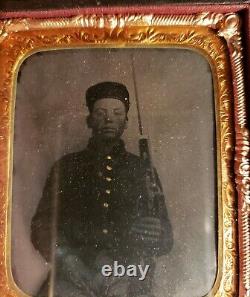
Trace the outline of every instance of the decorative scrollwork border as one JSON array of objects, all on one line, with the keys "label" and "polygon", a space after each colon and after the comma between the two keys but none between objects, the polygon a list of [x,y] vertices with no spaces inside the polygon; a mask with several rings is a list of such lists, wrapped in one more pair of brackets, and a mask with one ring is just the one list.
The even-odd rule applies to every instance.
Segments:
[{"label": "decorative scrollwork border", "polygon": [[[246,124],[246,113],[242,57],[242,49],[240,35],[240,18],[235,14],[230,14],[200,13],[201,14],[179,16],[153,15],[82,15],[69,18],[47,19],[19,19],[0,21],[0,173],[0,295],[9,297],[26,296],[15,285],[10,273],[10,236],[11,192],[12,140],[14,115],[15,81],[20,64],[26,57],[34,52],[42,50],[91,46],[95,47],[108,46],[126,47],[133,46],[172,46],[192,48],[202,53],[210,63],[214,79],[217,132],[218,178],[219,226],[218,275],[213,288],[208,296],[225,297],[232,297],[239,293],[238,286],[238,277],[237,214],[234,172],[232,161],[235,157],[235,170],[240,209],[239,210],[241,247],[242,253],[242,282],[246,296],[250,295],[250,236],[248,232],[250,228],[250,216],[249,135]],[[231,83],[231,74],[233,78],[233,89]]]}]

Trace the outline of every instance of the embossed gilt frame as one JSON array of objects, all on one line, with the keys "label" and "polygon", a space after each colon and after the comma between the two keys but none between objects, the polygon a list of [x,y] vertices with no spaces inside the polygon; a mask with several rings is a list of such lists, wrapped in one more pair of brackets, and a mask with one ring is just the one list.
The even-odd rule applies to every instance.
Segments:
[{"label": "embossed gilt frame", "polygon": [[[250,220],[249,133],[246,127],[246,113],[240,29],[240,18],[235,14],[229,14],[199,13],[201,14],[177,16],[149,15],[86,15],[57,19],[19,19],[0,21],[0,162],[0,296],[12,297],[27,296],[16,287],[11,272],[10,234],[12,171],[13,129],[17,73],[22,62],[29,56],[35,52],[54,49],[89,47],[179,47],[190,48],[199,52],[206,57],[211,66],[214,84],[217,143],[218,203],[218,269],[216,281],[211,291],[207,296],[250,296]],[[239,243],[242,257],[239,257],[239,248]],[[239,219],[237,224],[237,214]]]}]

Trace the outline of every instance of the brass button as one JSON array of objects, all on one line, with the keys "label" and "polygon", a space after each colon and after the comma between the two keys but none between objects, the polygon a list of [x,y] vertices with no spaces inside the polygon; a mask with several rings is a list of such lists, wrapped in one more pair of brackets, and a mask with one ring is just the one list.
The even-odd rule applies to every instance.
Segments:
[{"label": "brass button", "polygon": [[106,169],[109,171],[113,170],[112,169],[112,167],[108,165],[107,164]]},{"label": "brass button", "polygon": [[106,188],[106,192],[105,190],[106,194],[110,194],[111,192],[111,190],[107,189]]},{"label": "brass button", "polygon": [[102,230],[104,234],[108,234],[108,230],[106,229],[104,229]]},{"label": "brass button", "polygon": [[106,158],[109,160],[112,160],[112,158],[109,154]]},{"label": "brass button", "polygon": [[106,208],[110,207],[108,206],[110,205],[106,202],[102,205]]},{"label": "brass button", "polygon": [[107,179],[105,180],[109,182],[113,179],[109,177],[108,177],[104,178]]}]

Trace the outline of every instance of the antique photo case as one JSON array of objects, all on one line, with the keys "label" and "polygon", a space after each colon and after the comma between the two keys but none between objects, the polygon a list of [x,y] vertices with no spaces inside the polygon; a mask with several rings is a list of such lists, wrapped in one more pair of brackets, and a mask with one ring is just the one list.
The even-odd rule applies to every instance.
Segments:
[{"label": "antique photo case", "polygon": [[246,125],[246,114],[239,15],[235,14],[200,13],[180,16],[154,15],[85,15],[54,19],[17,19],[2,21],[0,34],[1,164],[1,247],[0,262],[1,296],[87,297],[112,296],[123,297],[156,296],[243,296],[248,293],[249,265],[248,233],[249,225],[249,135]]},{"label": "antique photo case", "polygon": [[[55,192],[48,194],[44,184],[53,164],[58,160],[60,168],[62,162],[78,153],[82,156],[89,155],[88,160],[66,165],[73,168],[82,163],[94,181],[89,195],[91,200],[97,199],[98,205],[92,206],[90,220],[102,231],[112,231],[110,224],[100,219],[102,215],[99,208],[112,211],[112,207],[124,209],[119,214],[119,222],[122,216],[129,217],[125,210],[130,206],[122,203],[132,197],[137,200],[136,187],[125,173],[122,183],[119,182],[123,171],[139,170],[131,162],[132,155],[126,158],[123,151],[108,154],[103,153],[107,145],[104,141],[99,149],[95,144],[96,135],[92,135],[91,128],[85,123],[89,113],[85,100],[85,94],[89,86],[104,84],[103,81],[120,81],[129,91],[130,107],[128,113],[127,127],[122,136],[126,151],[137,156],[141,154],[139,146],[145,135],[150,144],[151,156],[162,186],[168,216],[163,224],[166,234],[162,254],[157,257],[155,273],[155,290],[158,290],[157,296],[163,296],[162,287],[167,286],[169,296],[180,296],[185,293],[184,287],[195,285],[197,292],[203,295],[212,287],[216,274],[216,246],[217,242],[216,235],[217,221],[215,207],[216,186],[215,181],[215,133],[212,77],[209,65],[203,56],[187,49],[134,49],[90,49],[46,52],[29,58],[21,68],[17,86],[17,99],[20,93],[20,104],[16,101],[16,149],[15,180],[13,187],[13,197],[21,196],[27,198],[20,203],[13,198],[13,203],[19,211],[13,214],[13,255],[12,259],[19,282],[35,285],[36,279],[30,280],[43,267],[34,265],[34,272],[29,269],[29,276],[23,273],[24,265],[35,261],[34,247],[29,248],[30,238],[29,231],[32,220],[34,232],[38,232],[37,220],[45,228],[48,217],[41,218],[41,204],[38,208],[35,219],[31,220],[40,198],[49,195],[49,200],[53,201]],[[25,249],[28,258],[19,256],[19,241],[25,237],[20,222],[24,217],[28,236],[26,246],[24,239],[21,249]],[[74,247],[83,227],[79,228],[81,218],[76,222],[70,221],[70,232],[77,231],[71,239]],[[143,134],[140,136],[136,101],[134,97],[138,95]],[[76,186],[87,196],[91,183],[83,176],[79,183],[87,183],[87,189]],[[67,208],[73,207],[77,197],[70,201],[70,196],[75,195],[70,185],[70,193],[64,194],[70,202]],[[44,243],[39,242],[39,237],[33,235],[34,244],[39,249],[43,249]],[[27,135],[33,144],[23,137],[18,137],[23,130],[30,131]],[[212,272],[200,274],[200,268],[208,266]],[[189,77],[191,68],[195,74],[180,85],[180,79]],[[118,231],[122,236],[131,225],[121,227]],[[121,161],[116,165],[121,156],[131,164],[129,168]],[[137,172],[133,178],[137,184],[141,181]],[[115,222],[117,213],[111,213],[110,220]],[[115,126],[111,118],[106,127]],[[79,180],[79,176],[74,173],[71,180]],[[135,259],[129,259],[131,265],[136,263],[138,255]],[[88,153],[93,151],[93,139],[95,146],[94,157]],[[131,245],[131,239],[127,238],[124,244]],[[197,240],[203,241],[203,246],[195,244]],[[183,285],[175,283],[175,279],[180,279]],[[90,168],[93,162],[98,172]],[[113,172],[107,170],[106,166],[113,167]],[[123,184],[126,184],[126,191],[123,195]],[[30,110],[28,118],[24,110]],[[140,212],[143,206],[139,206],[136,212]],[[53,68],[44,68],[45,63]],[[31,83],[36,84],[31,92]],[[77,211],[69,216],[76,217]],[[124,253],[119,245],[120,254]],[[84,234],[85,238],[89,238],[89,234]],[[167,269],[174,265],[176,269]],[[28,169],[27,161],[32,166]],[[33,108],[35,100],[38,105]],[[200,130],[194,132],[198,125]],[[33,260],[29,258],[33,252]],[[106,157],[113,158],[106,161]],[[145,195],[144,190],[139,193]],[[177,189],[174,184],[180,185]],[[84,216],[81,210],[80,217]],[[28,159],[24,161],[25,154]],[[129,189],[131,182],[133,187]],[[115,238],[119,239],[118,233]]]}]

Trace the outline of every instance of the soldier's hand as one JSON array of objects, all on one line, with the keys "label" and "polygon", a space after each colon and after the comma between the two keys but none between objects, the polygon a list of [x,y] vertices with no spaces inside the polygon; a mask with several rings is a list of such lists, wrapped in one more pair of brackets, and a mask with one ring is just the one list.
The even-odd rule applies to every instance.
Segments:
[{"label": "soldier's hand", "polygon": [[65,246],[61,246],[56,248],[56,258],[57,266],[60,267],[61,274],[64,280],[66,281],[77,289],[78,289],[84,294],[89,297],[96,297],[95,293],[97,289],[93,282],[94,274],[90,268],[84,263],[76,252],[72,249]]},{"label": "soldier's hand", "polygon": [[156,243],[160,240],[162,232],[162,228],[161,223],[159,218],[151,217],[138,217],[133,224],[131,228],[131,233],[136,237],[134,238],[138,241],[145,241],[149,243]]},{"label": "soldier's hand", "polygon": [[65,257],[63,264],[64,271],[66,271],[72,280],[72,281],[76,283],[80,283],[85,280],[89,281],[90,280],[93,278],[93,274],[91,270],[81,261],[79,257],[73,254],[70,254]]}]

